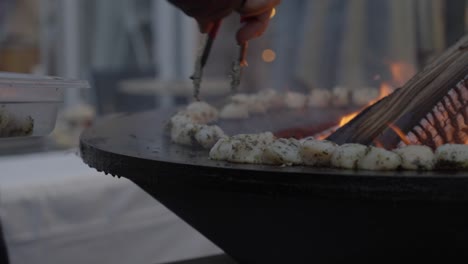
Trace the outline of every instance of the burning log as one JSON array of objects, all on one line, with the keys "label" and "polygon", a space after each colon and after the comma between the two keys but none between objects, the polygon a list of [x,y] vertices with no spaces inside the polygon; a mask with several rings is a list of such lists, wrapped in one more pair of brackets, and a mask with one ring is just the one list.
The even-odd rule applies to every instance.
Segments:
[{"label": "burning log", "polygon": [[435,148],[443,144],[451,143],[468,144],[468,34],[398,90],[367,108],[352,120],[332,134],[328,139],[338,144],[351,143],[358,143],[370,145],[376,142],[389,149],[394,148],[399,145],[423,144]]}]

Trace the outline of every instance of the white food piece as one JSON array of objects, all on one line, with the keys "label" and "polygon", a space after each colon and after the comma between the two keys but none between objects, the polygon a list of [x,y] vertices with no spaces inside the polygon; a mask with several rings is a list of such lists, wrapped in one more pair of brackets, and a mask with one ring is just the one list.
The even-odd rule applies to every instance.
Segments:
[{"label": "white food piece", "polygon": [[260,114],[268,112],[267,111],[267,106],[260,98],[256,96],[252,96],[250,99],[249,103],[247,105],[249,113],[260,113]]},{"label": "white food piece", "polygon": [[249,118],[249,112],[247,107],[243,104],[234,103],[230,103],[230,104],[225,105],[220,112],[220,118],[225,119],[245,119]]},{"label": "white food piece", "polygon": [[360,88],[362,89],[353,90],[352,93],[352,101],[354,105],[360,106],[364,106],[368,104],[372,101],[378,98],[379,94],[379,90],[375,88]]},{"label": "white food piece", "polygon": [[369,147],[364,157],[359,160],[358,164],[358,168],[363,170],[384,171],[394,170],[398,169],[401,164],[401,157],[397,154],[391,151],[381,148],[373,147]]},{"label": "white food piece", "polygon": [[202,125],[184,122],[177,122],[171,124],[171,140],[176,143],[179,144],[183,145],[192,146],[197,145],[197,142],[195,138],[195,134],[201,129]]},{"label": "white food piece", "polygon": [[350,101],[350,90],[344,87],[338,86],[332,89],[332,104],[335,106],[345,106],[349,105]]},{"label": "white food piece", "polygon": [[267,109],[273,109],[280,108],[284,106],[284,98],[274,90],[272,89],[265,89],[257,93],[257,97],[263,104]]},{"label": "white food piece", "polygon": [[304,95],[300,93],[294,92],[287,92],[285,95],[285,103],[288,108],[293,109],[297,109],[304,108],[307,102],[307,97]]},{"label": "white food piece", "polygon": [[170,128],[175,125],[181,124],[185,124],[189,123],[191,124],[195,123],[190,115],[184,111],[181,111],[175,115],[170,119],[169,124]]},{"label": "white food piece", "polygon": [[312,139],[305,140],[300,143],[302,143],[299,152],[301,156],[302,160],[305,165],[311,166],[322,167],[326,167],[330,165],[330,161],[333,154],[338,146],[333,142],[325,140],[316,140],[312,138]]},{"label": "white food piece", "polygon": [[213,122],[217,120],[218,118],[218,110],[212,106],[205,102],[194,102],[190,104],[189,104],[186,109],[186,113],[190,115],[193,121],[198,124],[205,124]]},{"label": "white food piece", "polygon": [[297,140],[292,138],[290,139],[281,138],[274,141],[274,142],[267,146],[263,154],[263,163],[267,164],[278,165],[297,165],[302,163],[301,157],[299,153],[300,142]]},{"label": "white food piece", "polygon": [[207,125],[197,124],[189,113],[184,111],[179,113],[172,117],[169,123],[169,126],[171,138],[172,141],[178,144],[190,146],[197,146],[199,145],[205,148],[211,148],[219,139],[225,135],[222,129],[215,125]]},{"label": "white food piece", "polygon": [[32,134],[34,129],[34,120],[29,116],[18,116],[13,114],[5,109],[0,109],[0,137],[15,137],[28,136]]},{"label": "white food piece", "polygon": [[275,140],[274,135],[270,132],[266,132],[259,134],[242,134],[231,137],[225,137],[220,139],[212,148],[209,155],[211,159],[218,160],[225,160],[237,163],[244,163],[261,164],[263,153],[269,144],[270,144]]},{"label": "white food piece", "polygon": [[434,153],[431,148],[427,146],[417,145],[412,145],[408,146],[402,147],[393,151],[401,157],[402,161],[401,167],[406,170],[432,170],[435,165],[435,157]]},{"label": "white food piece", "polygon": [[315,89],[311,91],[311,92],[308,99],[308,106],[311,107],[317,107],[321,108],[328,107],[332,98],[332,95],[330,91],[325,89]]},{"label": "white food piece", "polygon": [[0,130],[6,128],[10,121],[10,115],[6,110],[2,109],[0,109]]},{"label": "white food piece", "polygon": [[302,144],[307,141],[311,140],[315,140],[316,139],[312,136],[308,136],[310,137],[303,138],[299,140],[301,144]]},{"label": "white food piece", "polygon": [[456,144],[446,144],[437,148],[435,154],[437,161],[437,166],[442,168],[453,169],[464,169],[468,168],[468,145]]},{"label": "white food piece", "polygon": [[230,137],[225,136],[219,139],[216,143],[211,149],[209,153],[209,158],[215,160],[219,160],[226,161],[231,158],[234,154],[234,145],[236,144],[240,144],[239,140],[235,140]]},{"label": "white food piece", "polygon": [[247,104],[250,100],[250,95],[242,93],[238,93],[236,94],[231,96],[230,99],[231,102],[239,104]]},{"label": "white food piece", "polygon": [[215,125],[204,125],[199,128],[199,129],[195,134],[194,136],[199,145],[206,149],[211,149],[216,143],[220,138],[225,137],[225,135],[223,131],[219,126]]},{"label": "white food piece", "polygon": [[247,107],[249,113],[265,113],[267,110],[267,106],[260,96],[254,94],[250,95],[246,94],[238,94],[231,96],[230,100],[234,103],[241,105],[243,105],[243,107]]},{"label": "white food piece", "polygon": [[331,164],[333,167],[347,169],[357,169],[359,161],[364,157],[367,151],[368,147],[360,144],[356,144],[350,143],[352,144],[345,144],[337,147],[332,155],[331,160]]}]

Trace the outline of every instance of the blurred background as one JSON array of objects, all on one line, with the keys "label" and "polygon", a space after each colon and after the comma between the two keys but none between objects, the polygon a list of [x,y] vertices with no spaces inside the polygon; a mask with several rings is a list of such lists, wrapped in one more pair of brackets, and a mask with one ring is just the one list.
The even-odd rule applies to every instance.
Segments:
[{"label": "blurred background", "polygon": [[[133,112],[184,103],[191,100],[189,76],[192,72],[195,54],[200,36],[193,20],[185,16],[164,0],[0,0],[0,71],[24,72],[87,79],[93,86],[91,90],[67,90],[64,107],[65,118],[74,119],[125,111]],[[249,66],[245,71],[240,91],[250,92],[271,88],[281,91],[289,90],[307,92],[313,89],[332,89],[343,86],[348,89],[373,88],[378,89],[384,82],[396,87],[400,86],[425,64],[464,34],[467,27],[467,0],[347,0],[314,1],[296,0],[283,2],[264,37],[251,41],[248,53]],[[204,99],[220,97],[228,93],[228,76],[232,60],[236,56],[234,33],[240,24],[235,14],[224,21],[206,70],[202,93]],[[65,144],[77,143],[68,132],[56,135]]]},{"label": "blurred background", "polygon": [[[195,22],[164,0],[0,0],[0,71],[38,74],[89,80],[91,89],[66,89],[64,101],[55,130],[50,137],[4,140],[0,141],[0,263],[2,227],[11,263],[165,263],[172,260],[217,253],[221,251],[128,181],[96,176],[97,172],[84,165],[75,153],[81,131],[103,116],[123,112],[135,112],[187,104],[193,99],[190,79],[200,38]],[[361,95],[366,104],[369,100],[368,92],[400,87],[420,69],[468,31],[468,0],[283,0],[265,35],[249,43],[248,58],[249,66],[245,69],[240,90],[248,93],[272,88],[279,92],[294,91],[307,94],[316,89],[339,91],[365,90]],[[239,26],[239,16],[234,15],[224,20],[207,65],[201,95],[206,100],[221,100],[230,93],[228,76],[232,61],[236,56],[235,33]]]}]

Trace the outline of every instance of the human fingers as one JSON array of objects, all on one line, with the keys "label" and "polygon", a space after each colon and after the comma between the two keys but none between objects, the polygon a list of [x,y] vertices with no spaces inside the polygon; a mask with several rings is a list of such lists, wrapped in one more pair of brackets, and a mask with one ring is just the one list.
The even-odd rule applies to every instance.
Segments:
[{"label": "human fingers", "polygon": [[258,16],[272,9],[281,3],[281,0],[245,0],[245,1],[242,6],[238,11],[241,15],[245,17]]},{"label": "human fingers", "polygon": [[189,16],[196,18],[207,18],[219,12],[226,13],[226,10],[229,10],[229,13],[234,10],[238,9],[242,4],[243,0],[169,0],[171,3],[180,9]]},{"label": "human fingers", "polygon": [[236,35],[237,43],[242,44],[254,38],[261,36],[266,30],[269,24],[270,19],[273,9],[271,9],[257,16],[252,17],[248,17],[243,25],[239,30]]}]

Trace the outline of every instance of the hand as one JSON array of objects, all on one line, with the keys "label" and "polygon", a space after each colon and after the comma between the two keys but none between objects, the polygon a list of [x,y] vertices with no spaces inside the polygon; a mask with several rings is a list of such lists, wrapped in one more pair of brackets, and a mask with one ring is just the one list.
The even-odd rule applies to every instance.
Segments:
[{"label": "hand", "polygon": [[168,0],[178,7],[189,16],[193,17],[197,20],[201,32],[204,33],[208,32],[213,26],[215,21],[219,20],[231,14],[232,12],[237,11],[240,15],[244,17],[244,23],[241,28],[237,33],[236,38],[239,44],[244,43],[249,40],[263,34],[268,26],[270,18],[274,7],[280,4],[281,0],[195,0]]},{"label": "hand", "polygon": [[239,44],[245,43],[249,40],[262,35],[266,30],[269,24],[270,19],[274,9],[274,7],[280,4],[281,0],[246,0],[245,3],[238,11],[244,19],[244,23],[240,29],[237,33],[236,38]]}]

